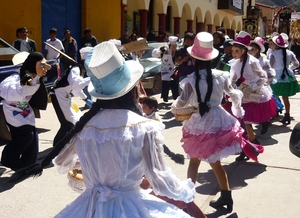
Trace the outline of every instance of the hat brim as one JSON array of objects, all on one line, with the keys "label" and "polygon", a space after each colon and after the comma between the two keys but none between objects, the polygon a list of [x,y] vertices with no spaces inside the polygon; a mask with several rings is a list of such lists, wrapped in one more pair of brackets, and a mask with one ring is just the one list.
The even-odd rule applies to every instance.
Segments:
[{"label": "hat brim", "polygon": [[250,48],[252,43],[255,44],[260,47],[260,52],[265,52],[265,48],[262,44],[255,42],[257,41],[252,40],[251,42],[250,40]]},{"label": "hat brim", "polygon": [[203,57],[198,56],[192,53],[192,46],[191,46],[187,48],[187,50],[190,56],[191,56],[196,59],[206,61],[212,60],[216,58],[219,54],[219,51],[217,49],[213,48],[212,52],[210,53],[208,57],[205,58]]},{"label": "hat brim", "polygon": [[18,65],[23,64],[27,58],[29,54],[28,52],[24,51],[22,52],[20,52],[14,55],[12,59],[13,65],[16,65],[14,66]]},{"label": "hat brim", "polygon": [[285,46],[278,45],[276,42],[276,40],[278,36],[274,36],[273,38],[272,36],[272,42],[276,45],[281,48],[287,48],[288,46],[288,44],[285,44]]},{"label": "hat brim", "polygon": [[88,92],[94,97],[98,99],[107,100],[115,99],[120,97],[128,93],[136,84],[141,77],[143,73],[143,66],[136,61],[132,60],[127,60],[129,61],[125,61],[126,66],[127,65],[131,72],[131,77],[129,83],[120,91],[112,95],[104,95],[100,93],[96,92],[96,91],[92,83],[90,81],[88,88]]}]

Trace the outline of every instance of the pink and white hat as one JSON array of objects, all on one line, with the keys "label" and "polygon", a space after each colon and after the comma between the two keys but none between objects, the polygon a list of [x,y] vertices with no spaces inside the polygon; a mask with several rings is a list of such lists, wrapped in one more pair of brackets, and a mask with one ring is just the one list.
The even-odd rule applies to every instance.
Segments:
[{"label": "pink and white hat", "polygon": [[236,41],[234,41],[230,44],[239,44],[243,46],[248,47],[250,44],[251,39],[251,35],[248,33],[244,31],[240,31],[235,40]]},{"label": "pink and white hat", "polygon": [[253,43],[259,46],[260,48],[260,52],[264,52],[265,50],[264,43],[265,41],[260,37],[256,37],[254,40],[250,41],[250,45],[251,44]]},{"label": "pink and white hat", "polygon": [[194,40],[194,44],[191,46],[187,48],[188,53],[193,57],[196,59],[202,60],[206,61],[214,59],[218,56],[219,52],[218,50],[213,47],[213,37],[210,33],[206,32],[201,32],[197,34]]},{"label": "pink and white hat", "polygon": [[279,34],[281,35],[275,36],[273,37],[272,40],[277,46],[283,48],[287,48],[289,44],[288,43],[288,35],[284,33]]}]

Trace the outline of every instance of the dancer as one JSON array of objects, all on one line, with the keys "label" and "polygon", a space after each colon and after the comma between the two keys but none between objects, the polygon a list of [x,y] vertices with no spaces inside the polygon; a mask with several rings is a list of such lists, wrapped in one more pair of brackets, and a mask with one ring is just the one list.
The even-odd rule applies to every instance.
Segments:
[{"label": "dancer", "polygon": [[35,126],[35,116],[33,111],[33,107],[45,110],[47,105],[47,92],[45,86],[42,81],[48,70],[52,67],[46,63],[46,60],[42,54],[38,52],[33,52],[28,55],[20,70],[20,73],[16,72],[5,79],[0,83],[0,96],[2,100],[4,114],[11,134],[11,141],[4,147],[1,158],[1,164],[13,170],[25,167],[36,162],[39,149],[38,133]]},{"label": "dancer", "polygon": [[[260,54],[265,52],[264,41],[261,37],[256,37],[255,39],[250,42],[250,47],[249,54],[255,57],[259,60],[259,63],[264,71],[267,73],[267,83],[265,83],[266,88],[270,91],[267,93],[272,93],[272,90],[270,86],[276,73],[274,69],[272,68],[271,67],[268,59],[261,56],[262,55]],[[269,120],[274,117],[277,113],[277,106],[275,101],[272,96],[268,96],[270,97],[264,99],[267,101],[272,101],[263,109],[270,111],[270,119],[262,123],[261,124],[262,128],[260,134],[262,135],[266,133],[270,124]]]},{"label": "dancer", "polygon": [[17,172],[12,176],[10,181],[18,181],[34,175],[40,175],[44,167],[56,156],[53,162],[58,169],[60,173],[66,173],[71,169],[82,169],[83,176],[86,189],[78,198],[63,209],[56,217],[104,217],[108,218],[119,217],[191,217],[187,214],[173,205],[164,202],[140,188],[141,176],[145,175],[156,194],[183,201],[188,204],[193,202],[195,194],[195,187],[191,180],[180,181],[165,164],[163,153],[163,138],[161,132],[164,126],[159,122],[141,116],[136,105],[138,100],[133,96],[136,91],[136,83],[140,78],[143,72],[143,67],[135,61],[125,61],[120,53],[112,42],[103,42],[94,47],[86,57],[85,64],[88,75],[91,79],[91,83],[88,88],[91,95],[97,99],[90,110],[84,114],[74,127],[55,147],[40,164],[36,164]]},{"label": "dancer", "polygon": [[232,112],[237,117],[241,117],[245,114],[241,106],[242,92],[234,89],[230,86],[229,76],[229,72],[211,69],[211,60],[217,57],[219,53],[213,46],[213,37],[210,33],[204,32],[197,33],[193,46],[187,49],[189,54],[195,59],[195,72],[180,82],[180,85],[183,90],[181,94],[172,104],[172,112],[175,113],[177,108],[182,108],[189,104],[199,109],[199,111],[191,115],[190,119],[183,122],[183,136],[181,140],[185,152],[189,155],[190,159],[187,175],[195,183],[197,178],[197,174],[201,159],[209,163],[217,178],[221,191],[221,196],[218,200],[209,202],[211,207],[218,208],[227,205],[227,212],[231,212],[233,208],[233,202],[226,172],[219,161],[223,158],[241,151],[241,147],[245,147],[248,143],[242,136],[244,131],[236,118],[226,112],[220,105],[224,90],[230,96],[232,103]]},{"label": "dancer", "polygon": [[274,115],[273,110],[272,91],[266,87],[268,79],[267,73],[263,70],[257,59],[248,53],[251,38],[250,34],[244,31],[240,31],[240,32],[236,39],[233,43],[232,51],[232,55],[234,59],[231,63],[231,71],[230,69],[232,84],[236,87],[243,92],[242,106],[245,111],[245,115],[243,118],[247,131],[248,136],[250,141],[256,144],[260,144],[252,128],[251,124],[258,124],[266,122],[270,120]]},{"label": "dancer", "polygon": [[[92,106],[92,100],[88,99],[83,90],[90,82],[90,78],[88,77],[83,78],[81,75],[81,67],[76,62],[70,63],[69,68],[65,70],[63,75],[56,80],[49,94],[58,119],[60,123],[60,127],[54,138],[53,143],[53,147],[71,130],[82,115],[80,110],[76,111],[72,106],[72,97],[79,97],[86,102],[86,105]],[[81,50],[81,58],[84,59],[84,55],[86,55],[87,51],[93,47],[86,47]],[[66,54],[60,53],[64,56]]]},{"label": "dancer", "polygon": [[276,75],[271,85],[274,95],[281,96],[284,104],[285,110],[285,114],[283,118],[279,121],[284,124],[290,124],[291,121],[290,116],[290,106],[289,97],[294,95],[300,91],[299,85],[294,74],[293,70],[299,67],[299,62],[296,57],[294,53],[287,49],[288,45],[288,36],[282,32],[281,34],[272,38],[272,42],[271,47],[272,51],[269,55],[271,67],[275,69]]}]

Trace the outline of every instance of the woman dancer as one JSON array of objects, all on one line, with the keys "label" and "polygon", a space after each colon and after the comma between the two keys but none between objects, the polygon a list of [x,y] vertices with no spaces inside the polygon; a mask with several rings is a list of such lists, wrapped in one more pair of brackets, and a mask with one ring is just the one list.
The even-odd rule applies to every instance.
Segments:
[{"label": "woman dancer", "polygon": [[155,194],[182,201],[188,204],[193,202],[195,194],[195,188],[191,180],[180,181],[165,164],[163,153],[163,139],[161,132],[164,127],[161,123],[141,116],[139,110],[136,105],[138,100],[134,96],[136,84],[143,72],[143,67],[135,61],[125,61],[113,43],[109,42],[103,42],[94,47],[86,57],[85,64],[88,76],[92,79],[88,89],[92,96],[97,98],[91,109],[82,116],[68,135],[59,142],[49,155],[42,161],[41,165],[37,164],[20,171],[12,176],[11,181],[25,178],[31,175],[40,175],[44,167],[58,154],[53,162],[58,168],[60,173],[66,173],[71,169],[81,169],[86,189],[79,197],[59,213],[56,217],[104,217],[108,218],[121,217],[191,217],[178,208],[159,199],[140,188],[141,176],[146,176]]},{"label": "woman dancer", "polygon": [[271,85],[274,95],[278,96],[282,96],[282,98],[285,108],[285,114],[283,118],[279,121],[284,124],[290,124],[291,119],[290,118],[290,106],[289,97],[294,95],[300,91],[299,85],[295,77],[293,70],[299,67],[299,62],[296,57],[294,53],[287,49],[288,45],[288,36],[282,32],[281,34],[272,38],[271,51],[269,55],[271,67],[275,69],[276,75]]},{"label": "woman dancer", "polygon": [[249,139],[252,143],[260,144],[252,128],[251,124],[257,124],[266,122],[274,116],[273,107],[274,105],[272,99],[272,91],[264,85],[267,85],[268,77],[266,72],[262,68],[258,60],[254,57],[248,53],[251,37],[249,33],[242,31],[241,30],[236,39],[233,43],[232,51],[232,55],[234,59],[231,63],[231,71],[230,69],[232,84],[234,85],[243,92],[242,106],[245,111],[245,115],[243,119],[246,127]]},{"label": "woman dancer", "polygon": [[183,122],[183,136],[181,140],[185,151],[190,157],[189,165],[187,175],[195,183],[197,178],[197,174],[201,159],[209,163],[217,178],[221,191],[221,196],[218,200],[209,202],[211,207],[218,208],[226,205],[228,212],[232,212],[233,202],[226,172],[222,166],[220,160],[225,157],[240,152],[242,147],[246,146],[247,142],[242,136],[244,131],[241,127],[237,119],[225,111],[220,104],[223,96],[224,91],[230,96],[232,103],[232,112],[237,117],[242,117],[244,112],[241,106],[242,92],[234,89],[230,86],[229,76],[229,72],[211,69],[211,60],[217,57],[219,53],[213,46],[213,37],[210,33],[204,32],[197,33],[193,46],[187,49],[188,53],[195,59],[195,72],[180,82],[180,85],[183,90],[181,94],[172,105],[172,112],[175,113],[177,108],[182,108],[189,104],[199,109],[199,112],[193,113],[190,119]]}]

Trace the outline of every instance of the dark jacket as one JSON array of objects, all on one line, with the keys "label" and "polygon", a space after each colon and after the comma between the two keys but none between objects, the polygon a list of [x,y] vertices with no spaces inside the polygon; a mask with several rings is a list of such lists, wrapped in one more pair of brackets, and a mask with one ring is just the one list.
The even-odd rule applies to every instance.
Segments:
[{"label": "dark jacket", "polygon": [[[35,41],[28,38],[29,52],[29,53],[34,52],[38,51],[37,50],[36,47],[36,43]],[[15,40],[13,44],[13,47],[20,51],[21,44],[21,40]]]}]

